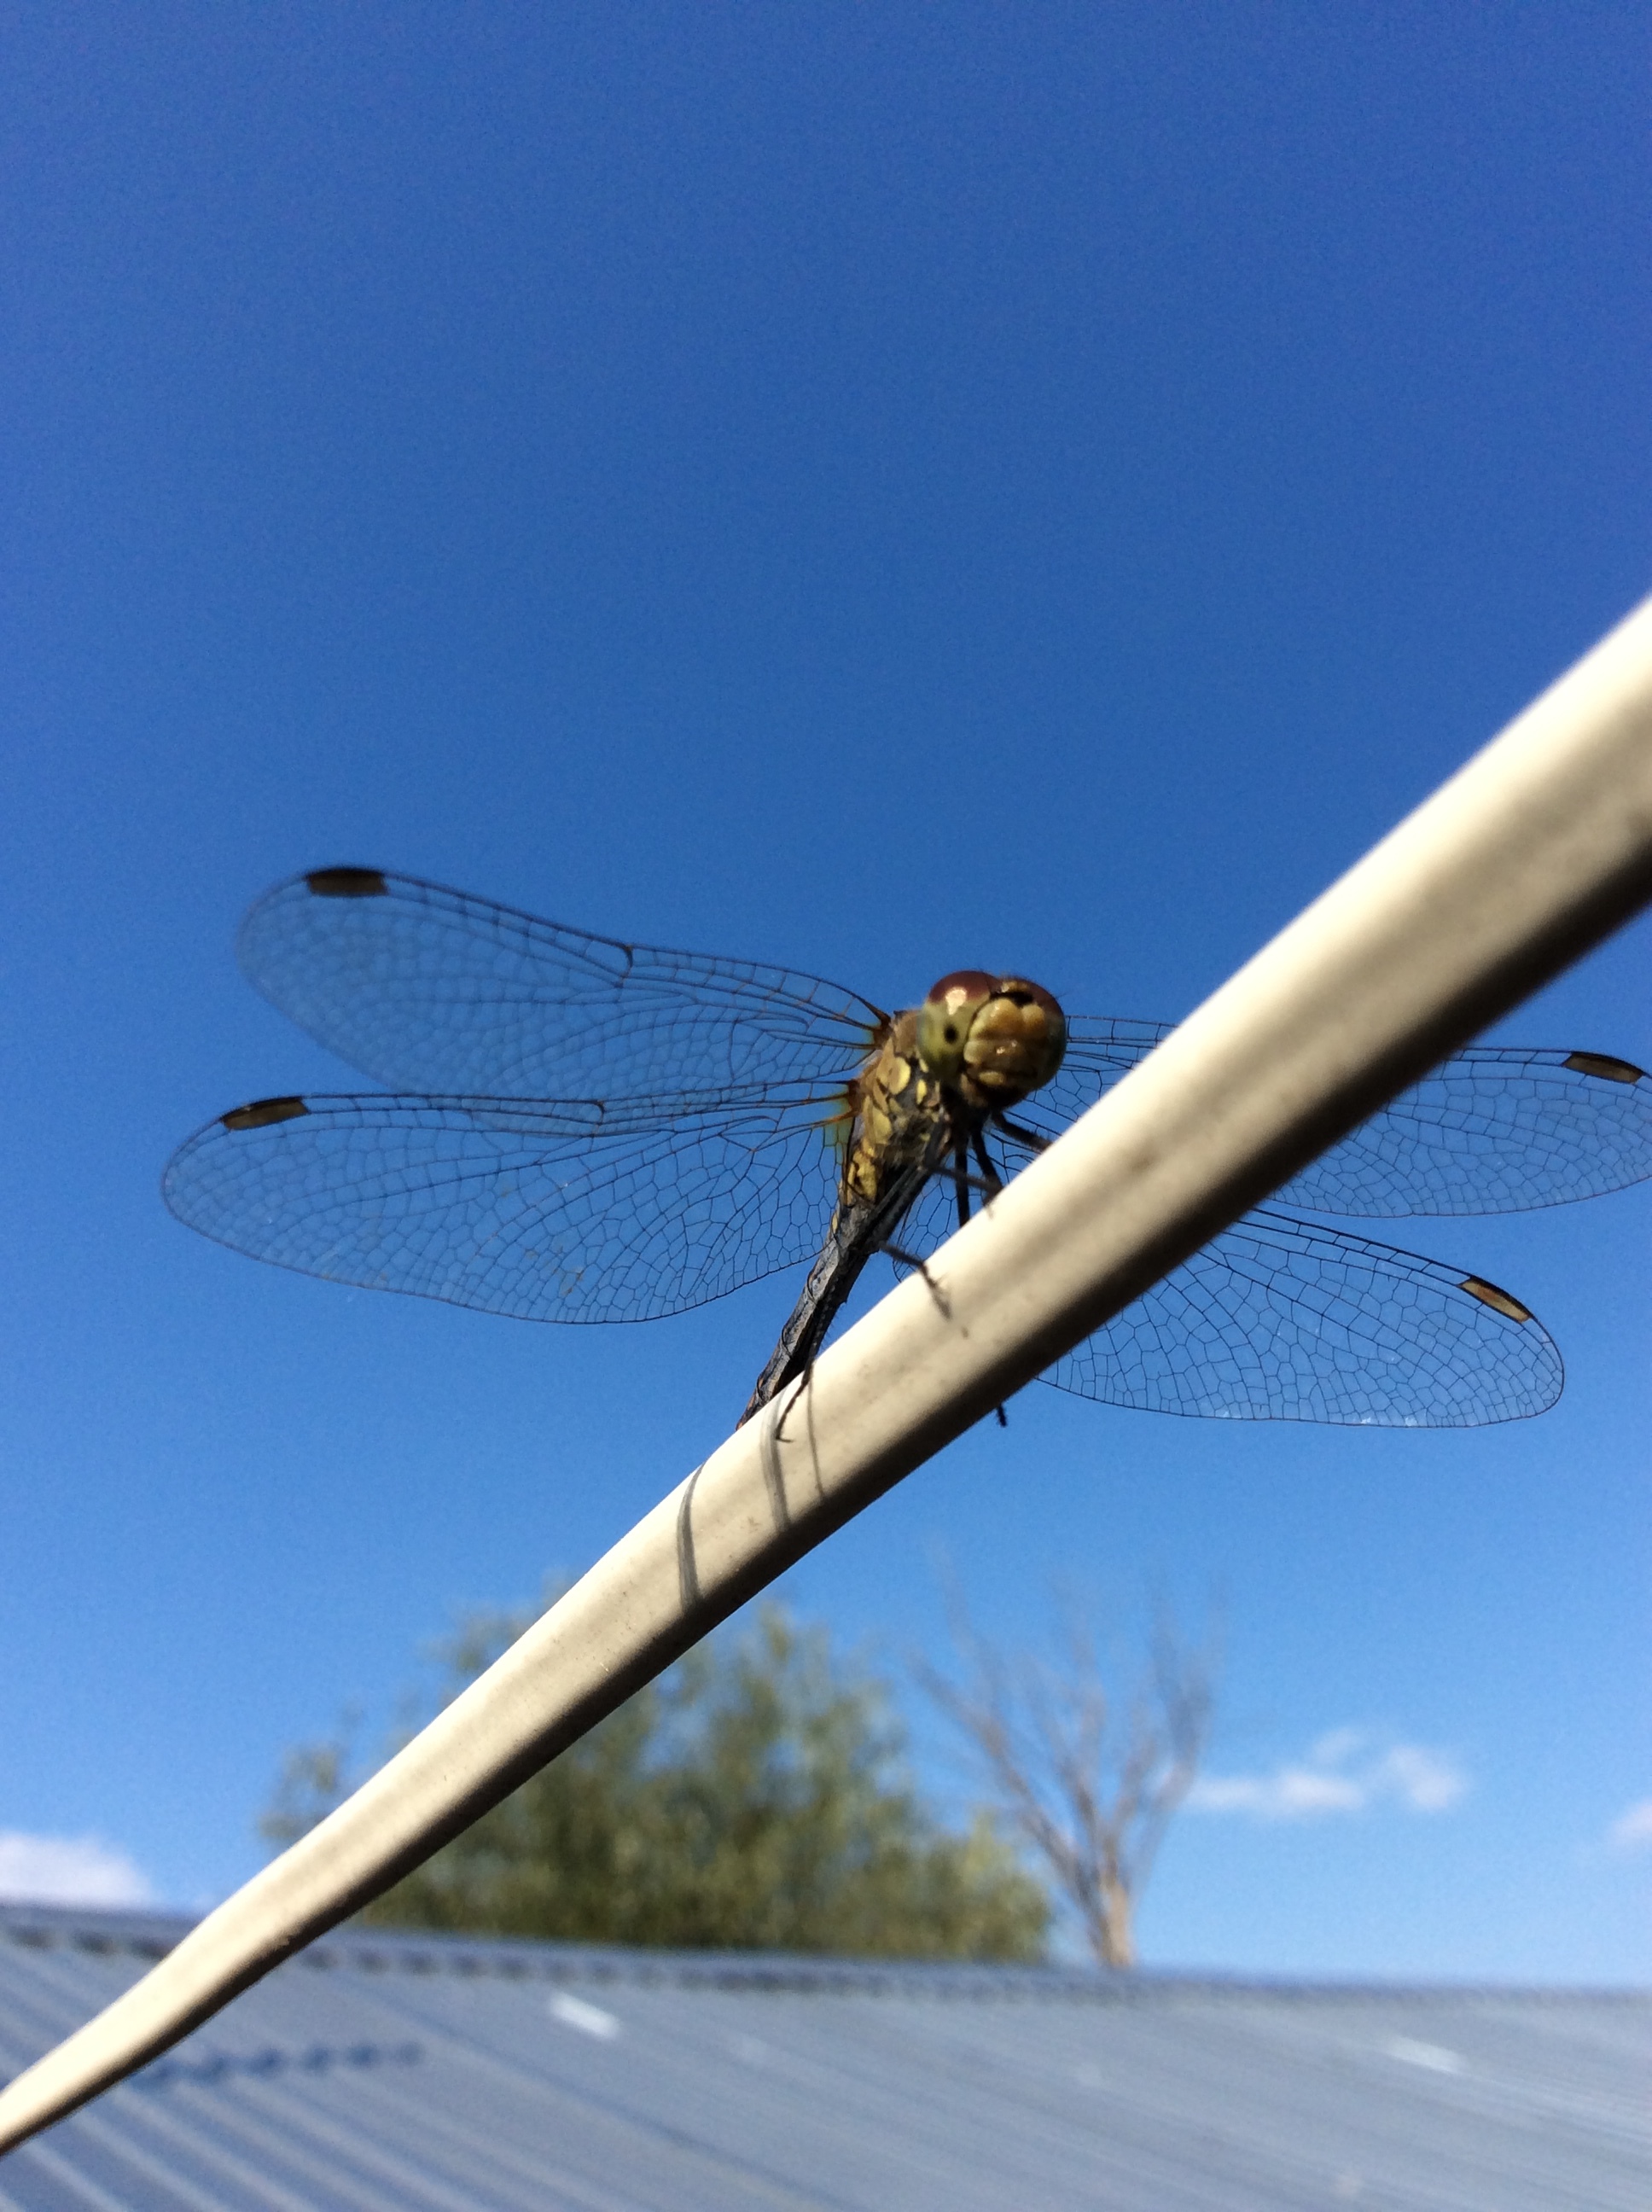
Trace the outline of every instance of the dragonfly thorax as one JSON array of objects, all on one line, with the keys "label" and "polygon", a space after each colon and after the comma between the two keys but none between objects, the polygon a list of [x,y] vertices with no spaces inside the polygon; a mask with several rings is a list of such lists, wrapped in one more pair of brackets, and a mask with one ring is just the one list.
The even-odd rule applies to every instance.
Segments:
[{"label": "dragonfly thorax", "polygon": [[944,1088],[978,1114],[1011,1108],[1052,1079],[1061,1064],[1066,1043],[1066,1020],[1051,993],[1020,977],[958,970],[936,982],[916,1014],[916,1042],[920,1060]]},{"label": "dragonfly thorax", "polygon": [[844,1191],[849,1197],[872,1200],[882,1196],[891,1172],[914,1164],[926,1154],[932,1132],[946,1114],[945,1102],[940,1080],[923,1065],[917,1046],[917,1013],[910,1009],[895,1016],[849,1091],[853,1133],[843,1171]]}]

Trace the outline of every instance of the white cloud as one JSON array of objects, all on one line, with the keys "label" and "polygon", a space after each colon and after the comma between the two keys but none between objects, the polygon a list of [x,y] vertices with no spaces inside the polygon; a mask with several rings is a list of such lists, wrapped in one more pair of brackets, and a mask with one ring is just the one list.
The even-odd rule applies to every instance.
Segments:
[{"label": "white cloud", "polygon": [[1614,1850],[1626,1853],[1652,1849],[1652,1797],[1647,1797],[1631,1805],[1611,1824],[1607,1832],[1607,1845]]},{"label": "white cloud", "polygon": [[1413,1813],[1430,1814],[1447,1810],[1467,1794],[1468,1780],[1449,1754],[1416,1744],[1380,1741],[1368,1730],[1344,1727],[1321,1735],[1303,1759],[1261,1773],[1205,1776],[1196,1782],[1186,1802],[1189,1810],[1211,1814],[1237,1814],[1267,1821],[1298,1820],[1361,1813],[1379,1803],[1397,1804]]},{"label": "white cloud", "polygon": [[1416,1813],[1433,1813],[1447,1810],[1461,1801],[1469,1789],[1467,1778],[1449,1755],[1418,1746],[1398,1743],[1385,1752],[1369,1777],[1374,1795],[1394,1798]]},{"label": "white cloud", "polygon": [[0,1830],[0,1899],[85,1906],[116,1907],[142,1905],[155,1901],[149,1881],[126,1852],[93,1836],[57,1837]]},{"label": "white cloud", "polygon": [[1366,1802],[1360,1786],[1349,1778],[1319,1772],[1303,1766],[1284,1765],[1267,1775],[1212,1776],[1197,1781],[1186,1803],[1190,1810],[1214,1813],[1247,1813],[1263,1819],[1281,1820],[1309,1818],[1328,1813],[1359,1811]]}]

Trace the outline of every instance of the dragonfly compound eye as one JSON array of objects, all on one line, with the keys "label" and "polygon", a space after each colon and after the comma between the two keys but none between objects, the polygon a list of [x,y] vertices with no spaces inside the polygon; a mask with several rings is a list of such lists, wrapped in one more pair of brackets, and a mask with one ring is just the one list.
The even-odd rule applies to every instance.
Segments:
[{"label": "dragonfly compound eye", "polygon": [[944,1084],[955,1085],[963,1073],[966,1045],[975,1019],[999,987],[999,978],[984,971],[957,971],[944,977],[932,986],[918,1013],[917,1039],[920,1055],[926,1065]]},{"label": "dragonfly compound eye", "polygon": [[960,1091],[969,1104],[983,1109],[1011,1105],[1051,1079],[1059,1067],[1066,1048],[1066,1022],[1059,1004],[1048,991],[1019,977],[989,975],[984,971],[957,971],[933,986],[918,1015],[918,1045],[922,1060],[944,1083]]}]

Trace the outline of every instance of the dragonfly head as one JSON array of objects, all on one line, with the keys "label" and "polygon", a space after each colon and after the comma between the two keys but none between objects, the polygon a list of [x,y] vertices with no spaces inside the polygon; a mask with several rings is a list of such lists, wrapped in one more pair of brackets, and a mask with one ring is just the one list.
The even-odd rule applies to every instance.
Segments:
[{"label": "dragonfly head", "polygon": [[918,1013],[917,1038],[920,1056],[931,1073],[972,1107],[982,1111],[1011,1107],[1050,1079],[1060,1067],[1066,1042],[1066,1019],[1056,1000],[1047,990],[1020,977],[995,975],[983,971],[957,971],[934,984]]}]

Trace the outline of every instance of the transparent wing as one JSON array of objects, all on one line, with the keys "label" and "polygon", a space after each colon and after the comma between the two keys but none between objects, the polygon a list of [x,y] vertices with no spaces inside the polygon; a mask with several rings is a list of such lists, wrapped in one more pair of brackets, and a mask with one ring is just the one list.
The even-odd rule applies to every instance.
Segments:
[{"label": "transparent wing", "polygon": [[[1375,1218],[1490,1213],[1531,1209],[1605,1194],[1652,1176],[1652,1079],[1629,1062],[1592,1052],[1540,1048],[1475,1047],[1454,1056],[1327,1152],[1277,1194],[1278,1200],[1313,1212]],[[1168,1025],[1081,1018],[1072,1022],[1066,1058],[1054,1082],[1017,1109],[1013,1119],[1047,1135],[1056,1134],[1170,1032]]]},{"label": "transparent wing", "polygon": [[[1312,1420],[1335,1424],[1410,1426],[1469,1426],[1538,1413],[1558,1398],[1564,1377],[1554,1342],[1515,1299],[1461,1270],[1267,1210],[1245,1216],[1041,1378],[1081,1395],[1121,1406],[1191,1416]],[[903,1248],[925,1257],[957,1226],[956,1185],[938,1177],[922,1193],[898,1235]],[[1005,1144],[1006,1165],[1020,1153]]]},{"label": "transparent wing", "polygon": [[254,987],[334,1053],[393,1091],[491,1097],[636,1097],[739,1104],[800,1081],[825,1094],[851,1076],[868,1049],[880,1012],[854,994],[810,975],[756,964],[622,943],[547,921],[408,877],[344,868],[315,871],[278,886],[254,905],[240,929],[238,957]]},{"label": "transparent wing", "polygon": [[1277,1194],[1281,1201],[1316,1212],[1375,1217],[1498,1212],[1546,1206],[1619,1189],[1652,1175],[1652,1081],[1630,1063],[1589,1053],[1509,1048],[1475,1048],[1456,1055],[1315,1162]]},{"label": "transparent wing", "polygon": [[1554,1341],[1515,1300],[1458,1269],[1266,1211],[1246,1216],[1051,1369],[1044,1379],[1083,1396],[1144,1410],[1214,1418],[1300,1419],[1359,1426],[1470,1426],[1537,1414],[1559,1397],[1564,1374]]},{"label": "transparent wing", "polygon": [[838,1169],[811,1106],[802,1101],[683,1118],[641,1105],[628,1115],[592,1105],[449,1098],[361,1097],[273,1100],[222,1116],[187,1141],[167,1164],[162,1190],[173,1213],[209,1237],[264,1260],[350,1285],[410,1292],[524,1319],[581,1322],[642,1320],[686,1310],[815,1253],[830,1212]]},{"label": "transparent wing", "polygon": [[1068,1017],[1068,1042],[1061,1067],[1052,1081],[1014,1109],[1013,1120],[1054,1138],[1170,1034],[1174,1024],[1101,1017]]}]

